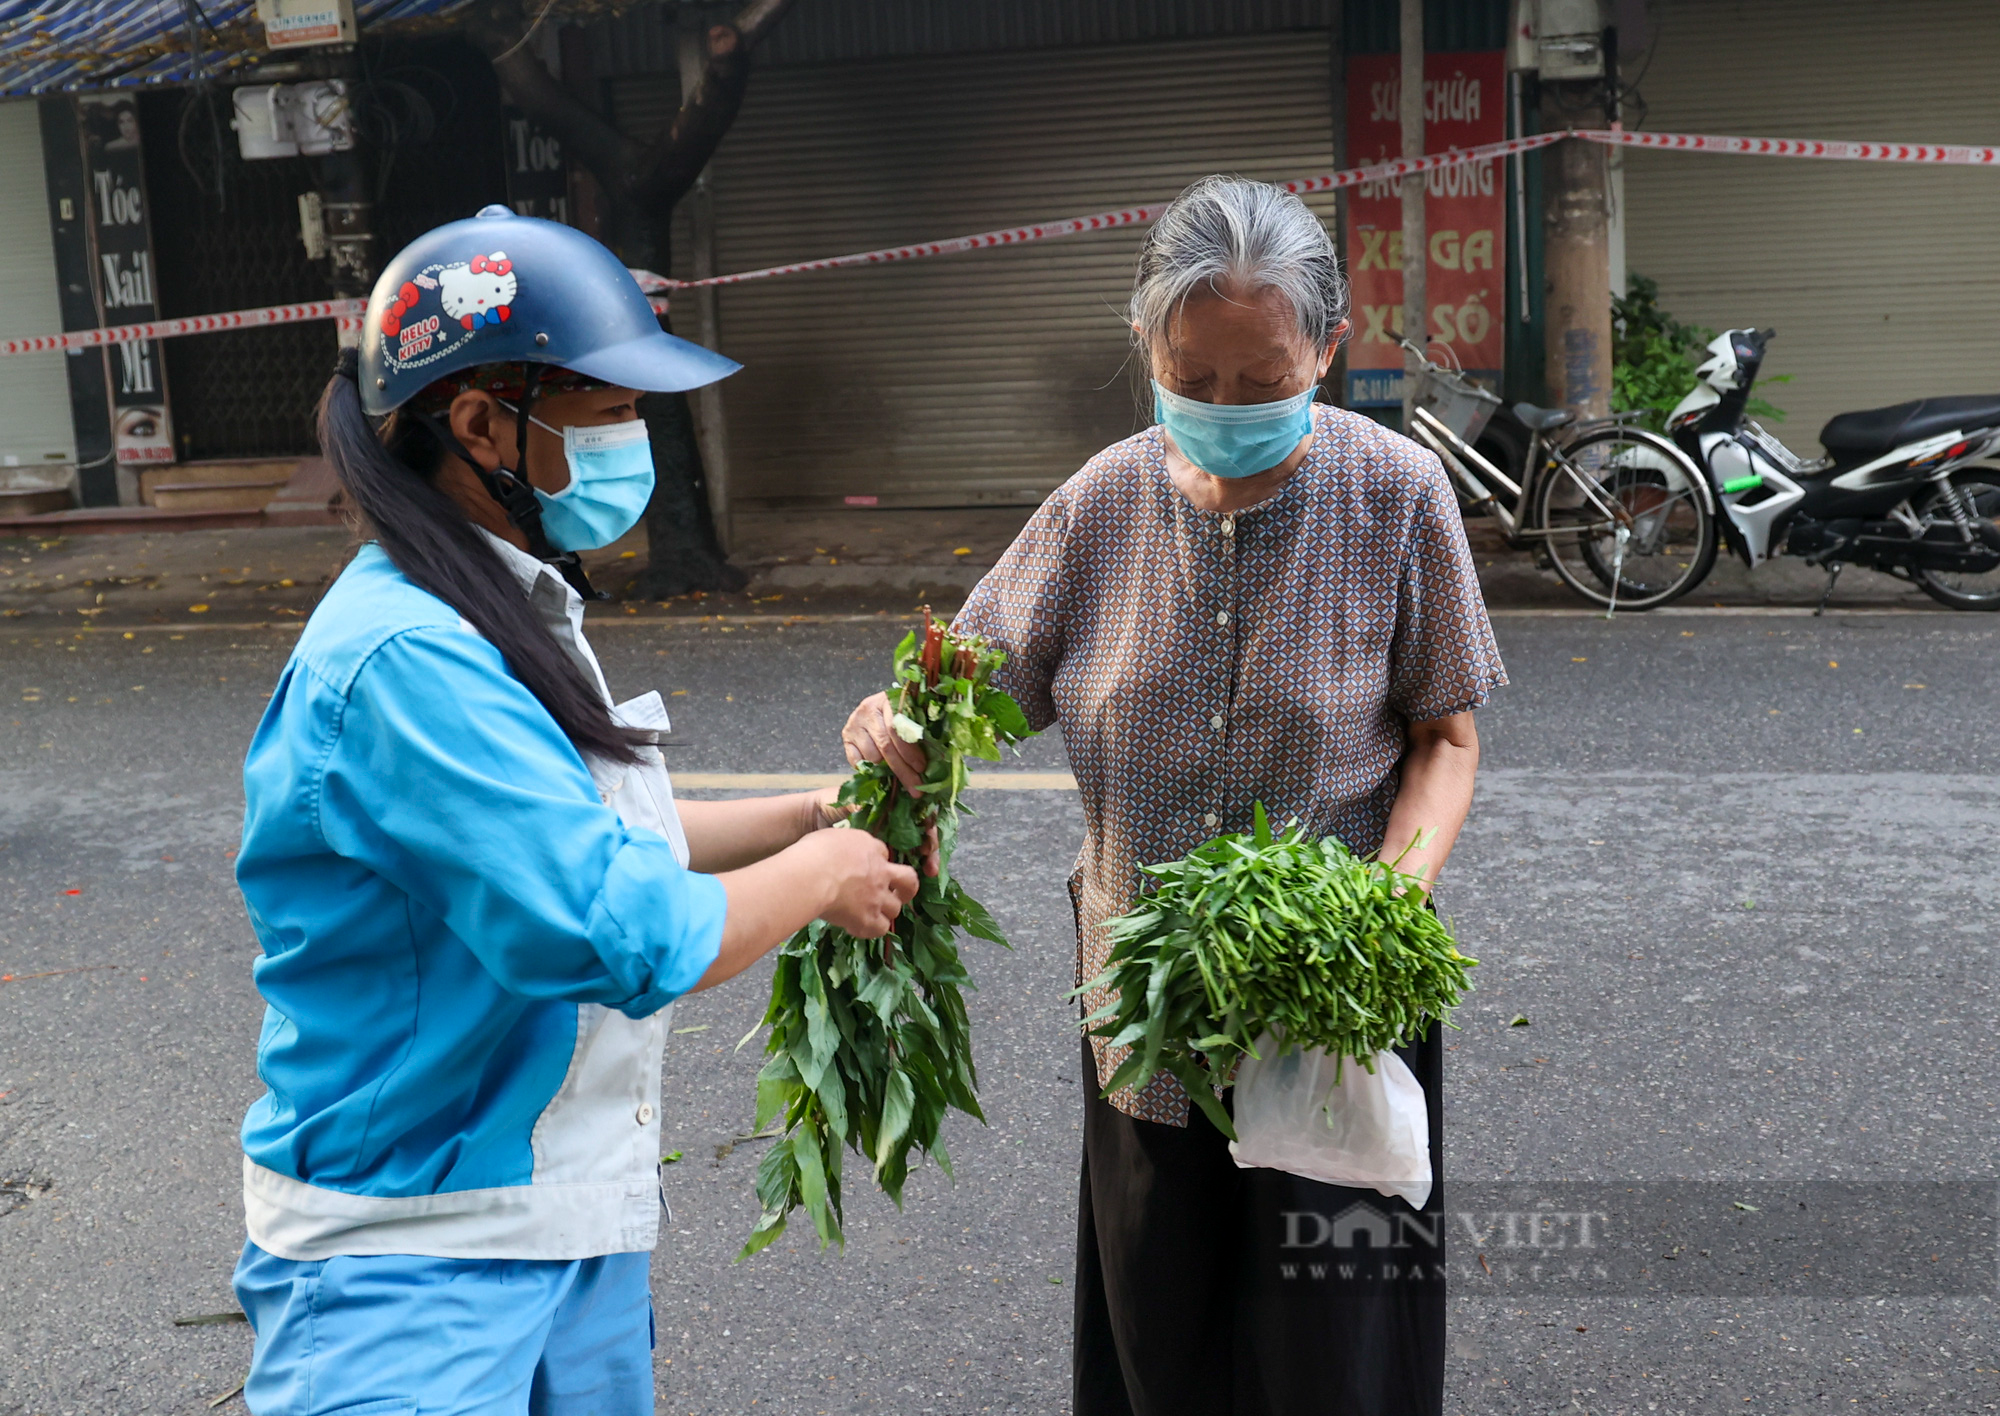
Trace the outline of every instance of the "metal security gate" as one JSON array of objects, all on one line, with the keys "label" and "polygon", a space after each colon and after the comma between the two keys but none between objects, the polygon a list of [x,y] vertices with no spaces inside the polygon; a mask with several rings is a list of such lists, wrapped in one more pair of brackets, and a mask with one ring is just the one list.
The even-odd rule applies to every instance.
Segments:
[{"label": "metal security gate", "polygon": [[[216,131],[196,98],[185,91],[141,96],[161,314],[173,318],[325,298],[326,277],[307,257],[301,238],[298,196],[312,188],[309,158],[244,161],[238,154],[225,90],[219,98],[221,160],[218,175]],[[335,359],[333,324],[323,321],[162,340],[180,461],[303,455],[315,450],[311,411]]]},{"label": "metal security gate", "polygon": [[[179,91],[142,97],[162,314],[176,317],[326,298],[329,288],[326,267],[306,258],[297,198],[314,188],[310,157],[243,161],[229,127],[228,92],[221,94],[221,173],[218,181],[216,135],[196,97]],[[380,198],[376,210],[379,259],[385,260],[421,232],[506,199],[500,98],[490,64],[466,44],[453,40],[391,46],[370,54],[377,75],[415,96],[398,103],[399,127],[374,126],[378,135],[395,138],[378,160]],[[164,340],[181,460],[293,456],[314,452],[313,410],[334,365],[336,343],[333,323],[322,321]]]},{"label": "metal security gate", "polygon": [[[62,328],[38,110],[33,100],[0,104],[0,337],[22,337],[43,334]],[[61,485],[76,457],[64,353],[51,353],[0,358],[0,490]],[[39,477],[26,469],[42,469]]]},{"label": "metal security gate", "polygon": [[[1628,150],[1625,154],[1627,269],[1659,280],[1664,305],[1680,318],[1715,327],[1771,326],[1779,330],[1767,368],[1795,379],[1766,391],[1790,416],[1781,429],[1788,443],[1808,454],[1824,421],[1835,413],[1929,395],[1974,394],[2000,389],[2000,264],[1993,257],[1994,232],[2000,231],[2000,172]],[[1647,128],[1660,131],[1986,144],[1995,141],[1994,71],[2000,66],[2000,28],[1991,0],[1928,0],[1923,4],[1880,5],[1866,0],[1684,0],[1652,11],[1659,44],[1641,84]]]},{"label": "metal security gate", "polygon": [[[1325,172],[1334,166],[1330,35],[1322,31],[1121,45],[774,66],[761,70],[713,165],[717,269],[732,271],[1119,207],[1170,196],[1196,177],[1221,170],[1269,180]],[[786,278],[721,291],[721,347],[747,366],[723,385],[736,505],[940,505],[1036,502],[1100,448],[1152,421],[1136,400],[1122,308],[1142,231],[1128,228],[1019,248]],[[670,78],[636,77],[612,82],[620,126],[639,131],[671,102]],[[1334,199],[1321,195],[1313,204],[1331,224]]]}]

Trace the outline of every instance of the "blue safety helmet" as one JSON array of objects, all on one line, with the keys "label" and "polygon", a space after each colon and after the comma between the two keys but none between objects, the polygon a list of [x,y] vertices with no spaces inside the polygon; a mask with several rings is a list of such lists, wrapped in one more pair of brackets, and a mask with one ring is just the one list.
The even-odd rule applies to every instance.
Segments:
[{"label": "blue safety helmet", "polygon": [[633,276],[609,249],[577,229],[492,205],[470,218],[435,228],[406,246],[385,267],[368,303],[356,370],[363,408],[370,416],[386,415],[440,377],[483,364],[513,362],[558,366],[616,386],[654,392],[684,391],[715,382],[742,367],[725,356],[666,333]]}]

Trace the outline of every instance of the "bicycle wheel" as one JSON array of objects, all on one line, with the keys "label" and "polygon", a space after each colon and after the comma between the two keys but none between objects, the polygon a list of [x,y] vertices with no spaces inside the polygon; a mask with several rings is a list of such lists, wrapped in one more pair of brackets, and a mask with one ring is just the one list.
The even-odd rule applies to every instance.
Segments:
[{"label": "bicycle wheel", "polygon": [[[1984,570],[1941,570],[1926,568],[1916,571],[1917,585],[1935,600],[1956,610],[1989,611],[2000,610],[2000,565]],[[2000,468],[1976,465],[1952,474],[1950,481],[1976,533],[1991,546],[2000,536]],[[1933,489],[1920,498],[1913,511],[1927,526],[1935,529],[1926,533],[1939,539],[1956,538],[1958,525],[1940,491]]]},{"label": "bicycle wheel", "polygon": [[1541,476],[1535,508],[1538,526],[1553,533],[1543,538],[1553,568],[1567,586],[1595,604],[1638,611],[1663,606],[1694,588],[1711,572],[1717,553],[1718,537],[1714,517],[1693,479],[1697,475],[1673,445],[1638,429],[1608,428],[1585,436],[1555,451]]}]

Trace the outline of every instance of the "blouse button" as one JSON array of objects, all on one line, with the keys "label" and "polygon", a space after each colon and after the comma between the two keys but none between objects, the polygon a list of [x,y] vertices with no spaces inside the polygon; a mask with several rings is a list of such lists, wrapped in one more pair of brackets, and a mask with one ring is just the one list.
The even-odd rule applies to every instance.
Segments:
[{"label": "blouse button", "polygon": [[637,1110],[636,1117],[639,1124],[644,1125],[650,1124],[654,1116],[654,1108],[649,1104],[641,1104]]},{"label": "blouse button", "polygon": [[1216,613],[1215,622],[1219,625],[1228,625],[1230,617],[1226,610],[1220,610]]},{"label": "blouse button", "polygon": [[1211,717],[1210,724],[1212,728],[1219,731],[1223,728],[1225,720],[1222,714],[1217,714]]},{"label": "blouse button", "polygon": [[1205,825],[1212,828],[1218,826],[1220,818],[1218,814],[1214,812],[1208,812],[1203,819]]},{"label": "blouse button", "polygon": [[1233,517],[1226,516],[1221,519],[1220,526],[1221,532],[1226,536],[1233,535],[1235,525]]}]

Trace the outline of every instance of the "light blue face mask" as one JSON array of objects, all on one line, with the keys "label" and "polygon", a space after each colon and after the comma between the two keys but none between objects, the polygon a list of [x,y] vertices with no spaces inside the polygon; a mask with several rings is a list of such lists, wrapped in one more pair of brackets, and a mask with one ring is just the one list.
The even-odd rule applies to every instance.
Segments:
[{"label": "light blue face mask", "polygon": [[1157,417],[1183,456],[1201,470],[1217,477],[1234,479],[1255,475],[1279,465],[1312,429],[1311,406],[1318,392],[1315,386],[1292,398],[1270,403],[1247,405],[1209,404],[1175,394],[1153,379]]},{"label": "light blue face mask", "polygon": [[562,438],[571,482],[559,492],[552,494],[533,489],[542,508],[542,527],[552,546],[565,551],[596,549],[613,543],[637,524],[650,499],[656,479],[646,424],[638,419],[613,424],[556,428],[531,415],[531,422]]}]

